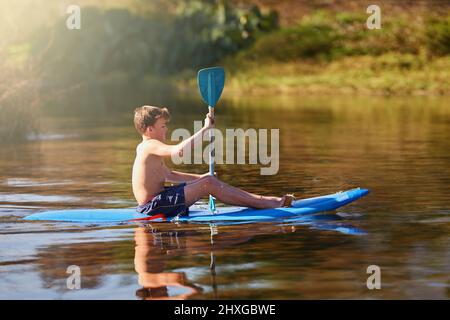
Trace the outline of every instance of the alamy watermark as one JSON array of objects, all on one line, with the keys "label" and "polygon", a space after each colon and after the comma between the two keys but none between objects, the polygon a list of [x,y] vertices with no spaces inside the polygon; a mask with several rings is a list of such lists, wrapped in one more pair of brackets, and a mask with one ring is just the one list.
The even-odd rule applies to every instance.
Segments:
[{"label": "alamy watermark", "polygon": [[371,265],[367,267],[367,274],[371,274],[367,279],[366,284],[368,289],[371,290],[377,289],[381,289],[381,270],[379,266],[375,265]]},{"label": "alamy watermark", "polygon": [[81,269],[79,266],[75,265],[71,265],[67,267],[66,272],[68,274],[70,274],[66,281],[67,288],[70,290],[79,289],[81,289]]},{"label": "alamy watermark", "polygon": [[379,6],[377,5],[371,5],[367,7],[366,13],[371,14],[368,18],[367,17],[366,24],[367,28],[371,30],[376,29],[381,29],[381,10]]},{"label": "alamy watermark", "polygon": [[[260,175],[276,175],[279,169],[279,129],[270,129],[270,144],[269,141],[268,129],[257,129],[249,128],[245,130],[240,128],[225,129],[225,137],[219,129],[209,129],[214,131],[214,143],[209,143],[203,150],[203,141],[209,141],[209,136],[207,131],[202,138],[194,140],[193,153],[189,147],[185,149],[182,154],[172,156],[172,160],[174,164],[198,164],[209,163],[209,154],[214,147],[214,163],[219,164],[246,164],[246,159],[248,154],[248,164],[258,164],[265,165],[260,170]],[[193,135],[188,129],[182,128],[178,128],[173,131],[171,135],[171,141],[180,141],[188,138]],[[198,131],[202,128],[202,121],[194,121],[194,133]],[[270,145],[270,152],[267,151]]]},{"label": "alamy watermark", "polygon": [[66,25],[67,29],[72,30],[80,30],[81,28],[81,10],[80,6],[76,5],[69,5],[67,8],[66,13],[71,15],[66,19]]}]

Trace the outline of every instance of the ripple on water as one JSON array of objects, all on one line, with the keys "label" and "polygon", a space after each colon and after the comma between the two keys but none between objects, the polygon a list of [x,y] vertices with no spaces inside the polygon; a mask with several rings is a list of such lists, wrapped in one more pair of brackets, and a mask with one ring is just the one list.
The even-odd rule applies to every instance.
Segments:
[{"label": "ripple on water", "polygon": [[27,136],[27,140],[32,141],[43,141],[62,140],[76,138],[80,136],[79,134],[62,134],[52,133],[54,134],[49,133],[45,134],[46,133],[41,133],[37,134],[33,133],[28,135]]},{"label": "ripple on water", "polygon": [[10,194],[0,193],[0,202],[18,203],[31,202],[44,202],[48,203],[59,202],[59,203],[76,202],[80,201],[82,199],[80,197],[64,195],[65,196],[59,195],[45,195],[26,193],[28,194],[20,194],[16,193],[14,194]]},{"label": "ripple on water", "polygon": [[56,181],[49,181],[47,180],[44,182],[38,180],[34,180],[26,178],[8,178],[4,184],[7,186],[14,187],[44,187],[55,186],[68,185],[73,183],[74,182],[70,180]]}]

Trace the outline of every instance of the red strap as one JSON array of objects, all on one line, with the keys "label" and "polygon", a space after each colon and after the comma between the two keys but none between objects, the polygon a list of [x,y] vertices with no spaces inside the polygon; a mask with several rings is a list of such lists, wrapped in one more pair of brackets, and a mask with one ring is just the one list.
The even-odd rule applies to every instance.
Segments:
[{"label": "red strap", "polygon": [[163,221],[166,221],[167,219],[165,215],[166,214],[157,214],[155,215],[150,216],[143,218],[139,218],[128,220],[131,221],[145,221],[159,219],[157,218],[162,218]]}]

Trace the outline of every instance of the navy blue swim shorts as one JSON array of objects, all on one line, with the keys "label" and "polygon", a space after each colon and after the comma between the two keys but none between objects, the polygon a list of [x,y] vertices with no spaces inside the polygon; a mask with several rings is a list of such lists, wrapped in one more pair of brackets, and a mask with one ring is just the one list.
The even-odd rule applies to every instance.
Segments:
[{"label": "navy blue swim shorts", "polygon": [[158,215],[162,215],[167,218],[171,217],[180,216],[187,216],[189,211],[186,205],[185,200],[184,188],[187,183],[183,183],[178,185],[169,187],[165,187],[163,191],[147,203],[143,205],[139,205],[136,209],[139,213],[143,213],[151,216]]}]

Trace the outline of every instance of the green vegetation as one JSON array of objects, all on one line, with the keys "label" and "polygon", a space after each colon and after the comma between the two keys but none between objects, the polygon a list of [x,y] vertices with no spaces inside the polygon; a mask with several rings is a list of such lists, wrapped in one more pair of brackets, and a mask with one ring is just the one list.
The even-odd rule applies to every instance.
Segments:
[{"label": "green vegetation", "polygon": [[90,7],[82,9],[82,30],[68,30],[65,26],[66,17],[47,27],[42,28],[32,42],[32,56],[44,54],[44,59],[41,69],[47,79],[64,86],[80,82],[98,81],[103,78],[122,76],[127,80],[140,81],[146,76],[157,77],[178,76],[181,71],[194,70],[221,60],[224,56],[235,53],[251,44],[258,32],[270,31],[276,27],[276,16],[272,13],[264,15],[255,7],[249,10],[239,10],[222,1],[177,1],[171,11],[152,8],[137,14],[125,9],[112,9],[106,10]]},{"label": "green vegetation", "polygon": [[[0,10],[0,56],[2,76],[0,82],[1,140],[23,139],[29,130],[35,130],[39,104],[49,108],[56,107],[65,112],[69,110],[127,108],[147,99],[149,93],[154,104],[162,94],[165,98],[174,87],[182,89],[195,87],[195,74],[199,68],[223,63],[227,70],[227,82],[225,94],[253,93],[296,93],[303,92],[324,93],[403,94],[450,94],[450,15],[448,11],[418,10],[382,12],[382,30],[367,30],[366,25],[367,14],[363,11],[339,11],[335,9],[305,11],[298,23],[279,26],[279,17],[275,11],[261,9],[256,6],[239,7],[225,0],[170,0],[165,1],[117,0],[97,6],[95,1],[84,0],[82,10],[82,30],[68,30],[65,25],[68,14],[55,12],[55,0],[48,0],[31,5],[27,19],[15,4]],[[37,8],[46,15],[35,14]]]},{"label": "green vegetation", "polygon": [[[40,105],[51,108],[64,106],[65,111],[91,109],[120,108],[129,107],[132,99],[125,103],[123,97],[136,96],[138,88],[158,95],[173,88],[173,78],[178,79],[183,72],[189,72],[217,62],[227,55],[233,54],[249,46],[259,33],[269,32],[277,27],[277,16],[273,11],[263,15],[257,7],[238,9],[225,1],[176,0],[144,2],[123,1],[123,6],[116,4],[112,7],[82,7],[81,30],[69,30],[66,26],[67,14],[54,14],[55,1],[40,4],[40,10],[53,19],[38,24],[32,10],[19,12],[17,6],[0,8],[0,16],[5,12],[14,12],[25,24],[16,23],[7,15],[0,25],[13,30],[2,29],[0,53],[2,76],[0,81],[1,141],[22,140],[37,127],[36,114]],[[29,19],[23,19],[20,14],[30,14]]]},{"label": "green vegetation", "polygon": [[433,15],[430,11],[424,16],[415,16],[407,15],[383,18],[381,30],[370,30],[366,28],[366,20],[367,16],[346,12],[333,15],[329,12],[321,11],[312,15],[306,16],[296,25],[283,28],[268,35],[261,35],[251,47],[225,60],[225,65],[233,73],[227,91],[233,93],[248,91],[260,93],[287,92],[365,93],[374,94],[450,94],[450,16]]},{"label": "green vegetation", "polygon": [[442,55],[450,55],[450,15],[445,19],[439,19],[433,18],[429,19],[426,29],[426,43],[430,51],[434,52],[435,54]]}]

